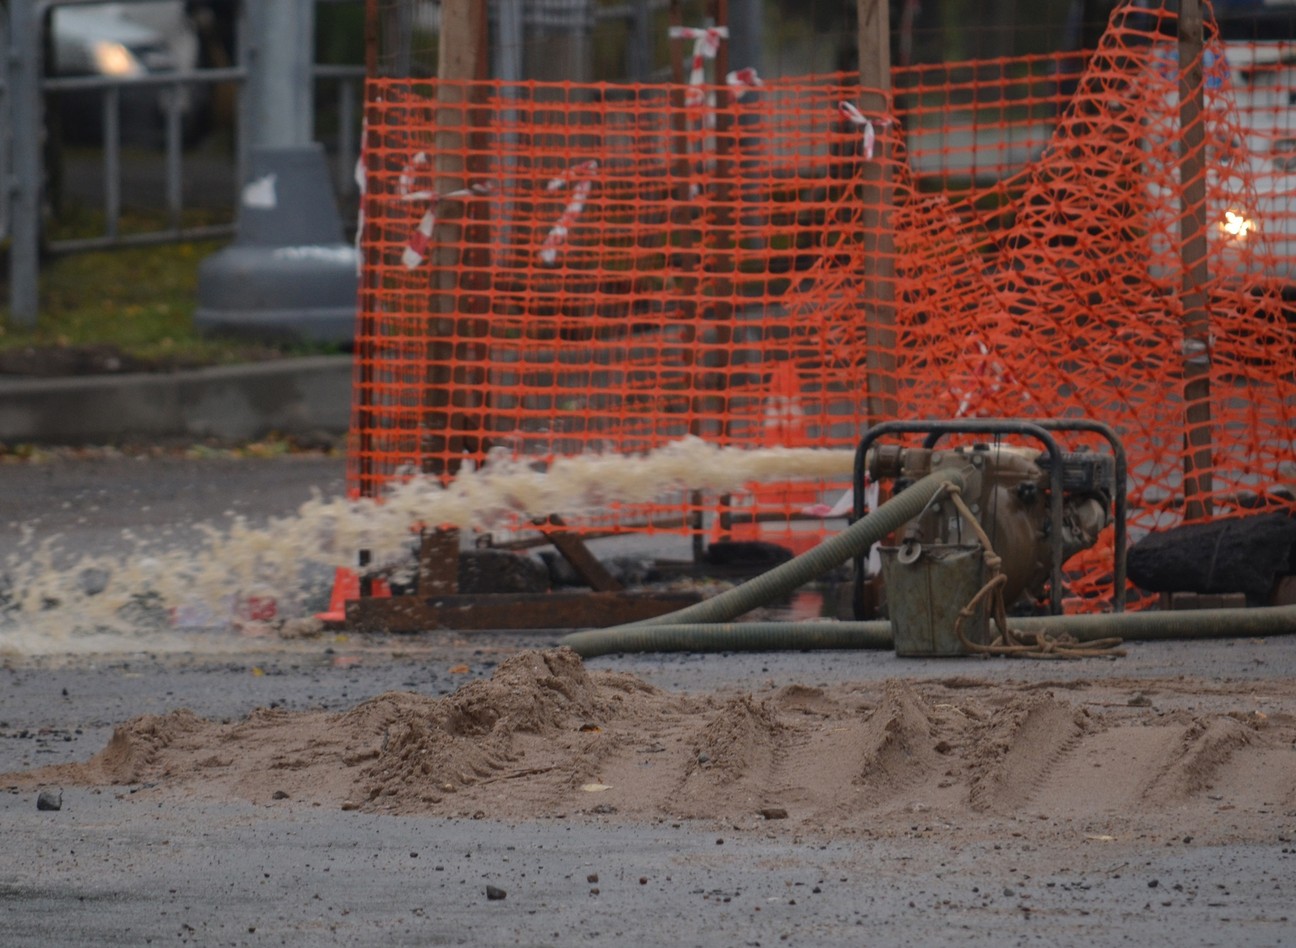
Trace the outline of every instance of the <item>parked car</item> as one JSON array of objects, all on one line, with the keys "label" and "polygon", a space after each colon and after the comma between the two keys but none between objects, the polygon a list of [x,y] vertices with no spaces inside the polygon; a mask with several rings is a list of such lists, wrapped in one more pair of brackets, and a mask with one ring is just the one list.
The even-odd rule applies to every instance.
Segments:
[{"label": "parked car", "polygon": [[[151,84],[132,87],[128,82],[131,78],[193,70],[200,65],[201,51],[200,35],[183,2],[122,2],[54,8],[50,23],[50,74],[61,77],[93,77],[124,82],[120,92],[120,129],[123,143],[156,145],[164,141],[168,107],[177,94],[184,139],[190,143],[205,130],[211,90],[200,83],[179,88]],[[50,112],[58,119],[63,140],[77,143],[101,141],[104,130],[104,92],[98,89],[60,91],[50,103]]]}]

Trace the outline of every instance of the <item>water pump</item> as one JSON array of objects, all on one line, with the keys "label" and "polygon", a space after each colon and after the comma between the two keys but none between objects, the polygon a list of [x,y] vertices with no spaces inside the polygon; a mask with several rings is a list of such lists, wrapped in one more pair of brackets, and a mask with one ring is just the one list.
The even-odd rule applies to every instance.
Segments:
[{"label": "water pump", "polygon": [[[893,423],[877,426],[862,440],[856,462],[856,514],[866,513],[864,483],[892,482],[897,489],[951,465],[963,472],[963,489],[942,493],[878,547],[884,591],[898,656],[964,655],[990,648],[1004,624],[1005,610],[1023,598],[1041,601],[1048,595],[1051,612],[1061,613],[1063,588],[1062,565],[1076,553],[1094,546],[1105,527],[1115,523],[1117,575],[1114,579],[1113,609],[1123,609],[1124,569],[1125,455],[1111,430],[1094,422],[993,420],[981,419],[964,421]],[[1051,432],[1077,428],[1105,436],[1112,452],[1062,451]],[[927,433],[922,448],[877,443],[882,436],[898,433]],[[992,435],[994,439],[943,449],[939,440],[951,433]],[[857,560],[857,618],[862,608],[863,563]]]}]

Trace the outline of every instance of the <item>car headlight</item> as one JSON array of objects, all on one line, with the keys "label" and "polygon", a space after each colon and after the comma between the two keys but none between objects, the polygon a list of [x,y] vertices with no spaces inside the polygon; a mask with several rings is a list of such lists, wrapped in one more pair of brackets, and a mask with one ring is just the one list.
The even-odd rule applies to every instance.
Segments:
[{"label": "car headlight", "polygon": [[121,43],[107,40],[96,40],[92,46],[92,54],[96,69],[101,75],[119,78],[137,76],[144,72],[142,65],[132,52]]},{"label": "car headlight", "polygon": [[1224,214],[1223,218],[1219,223],[1219,227],[1227,238],[1238,241],[1245,241],[1256,229],[1256,223],[1245,214],[1234,209],[1229,209]]}]

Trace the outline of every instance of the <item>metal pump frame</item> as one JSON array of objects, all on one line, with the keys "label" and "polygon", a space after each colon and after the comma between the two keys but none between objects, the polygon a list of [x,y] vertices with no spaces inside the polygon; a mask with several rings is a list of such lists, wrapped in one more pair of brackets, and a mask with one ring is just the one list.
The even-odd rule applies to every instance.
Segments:
[{"label": "metal pump frame", "polygon": [[[931,449],[948,434],[1023,435],[1033,437],[1044,445],[1050,457],[1050,515],[1054,524],[1060,525],[1063,517],[1063,475],[1062,452],[1052,431],[1077,431],[1098,434],[1106,440],[1112,449],[1115,535],[1112,610],[1117,613],[1124,612],[1126,591],[1127,509],[1127,458],[1119,438],[1109,425],[1089,419],[1022,419],[981,418],[973,419],[898,421],[884,422],[868,429],[859,441],[854,462],[853,483],[854,521],[868,514],[865,486],[868,450],[885,435],[926,433],[922,447]],[[1061,530],[1055,527],[1050,536],[1052,563],[1050,583],[1050,614],[1062,613],[1062,562],[1063,552]],[[856,619],[863,619],[865,552],[854,558],[854,587],[853,608]]]}]

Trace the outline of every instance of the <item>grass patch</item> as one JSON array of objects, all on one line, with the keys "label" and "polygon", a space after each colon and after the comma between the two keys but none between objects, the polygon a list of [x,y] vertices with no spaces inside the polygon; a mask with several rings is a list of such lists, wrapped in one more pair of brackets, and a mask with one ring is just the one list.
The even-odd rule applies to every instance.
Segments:
[{"label": "grass patch", "polygon": [[221,240],[69,254],[46,262],[40,275],[38,324],[31,328],[14,326],[6,306],[0,328],[0,352],[13,362],[21,351],[100,349],[122,354],[135,369],[166,369],[262,360],[284,356],[338,351],[320,346],[277,346],[266,343],[201,335],[194,327],[198,268],[201,261],[224,246]]}]

